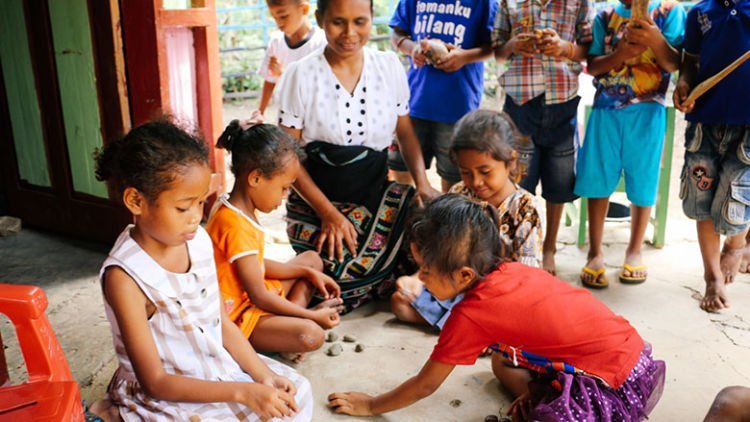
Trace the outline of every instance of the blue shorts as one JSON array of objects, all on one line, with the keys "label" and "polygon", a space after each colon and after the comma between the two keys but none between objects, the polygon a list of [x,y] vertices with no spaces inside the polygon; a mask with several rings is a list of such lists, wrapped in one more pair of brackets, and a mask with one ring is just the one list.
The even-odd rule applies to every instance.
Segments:
[{"label": "blue shorts", "polygon": [[437,299],[424,287],[420,294],[411,304],[420,315],[432,326],[441,330],[450,314],[452,308],[463,299],[463,293],[457,296],[443,301]]},{"label": "blue shorts", "polygon": [[[454,125],[442,122],[422,119],[414,117],[410,117],[414,128],[415,133],[419,141],[426,169],[429,169],[434,156],[436,162],[437,172],[442,178],[452,183],[456,183],[461,180],[457,166],[452,161],[449,153],[452,140]],[[395,171],[408,171],[408,168],[399,150],[389,150],[388,155],[388,167]]]},{"label": "blue shorts", "polygon": [[720,124],[712,125],[689,122],[685,133],[685,160],[681,175],[680,198],[683,202],[683,210],[689,218],[697,220],[712,220],[717,233],[725,235],[736,235],[747,229],[750,224],[750,125],[726,125]]},{"label": "blue shorts", "polygon": [[577,108],[580,96],[563,103],[547,105],[543,94],[522,105],[516,105],[510,96],[506,95],[504,110],[511,118],[522,133],[531,137],[533,144],[531,151],[518,151],[522,157],[530,155],[528,171],[519,184],[527,191],[535,194],[537,184],[541,181],[543,198],[554,203],[563,203],[575,200],[574,188],[575,178]]},{"label": "blue shorts", "polygon": [[587,123],[584,142],[578,157],[575,188],[576,195],[589,198],[608,198],[615,190],[623,173],[625,180],[625,188],[629,201],[636,206],[651,206],[655,203],[664,136],[666,128],[666,114],[665,107],[659,103],[650,102],[631,105],[620,109],[609,109],[593,108]]}]

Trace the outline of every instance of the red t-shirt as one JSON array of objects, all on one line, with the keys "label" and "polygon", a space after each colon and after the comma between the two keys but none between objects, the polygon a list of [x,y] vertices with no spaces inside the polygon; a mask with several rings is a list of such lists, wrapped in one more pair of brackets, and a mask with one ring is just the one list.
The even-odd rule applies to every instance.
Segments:
[{"label": "red t-shirt", "polygon": [[513,262],[503,264],[466,293],[464,299],[454,307],[441,333],[431,356],[431,360],[454,365],[472,365],[485,346],[497,343],[542,357],[554,362],[563,362],[587,373],[598,377],[614,388],[620,387],[635,365],[644,346],[643,340],[626,319],[615,314],[587,290],[571,286],[542,270]]}]

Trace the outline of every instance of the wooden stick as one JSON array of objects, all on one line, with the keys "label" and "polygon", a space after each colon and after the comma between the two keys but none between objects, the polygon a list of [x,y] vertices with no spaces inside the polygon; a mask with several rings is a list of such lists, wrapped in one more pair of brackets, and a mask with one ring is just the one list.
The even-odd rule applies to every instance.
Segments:
[{"label": "wooden stick", "polygon": [[631,17],[634,19],[638,18],[641,19],[648,19],[649,0],[632,0],[631,5]]},{"label": "wooden stick", "polygon": [[683,103],[683,104],[688,105],[694,102],[702,95],[709,90],[732,72],[750,58],[750,52],[749,50],[732,63],[713,76],[705,80],[693,89]]}]

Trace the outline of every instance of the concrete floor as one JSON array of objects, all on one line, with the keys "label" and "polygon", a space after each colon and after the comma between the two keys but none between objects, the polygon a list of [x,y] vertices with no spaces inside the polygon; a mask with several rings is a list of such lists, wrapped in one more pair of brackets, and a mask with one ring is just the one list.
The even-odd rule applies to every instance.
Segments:
[{"label": "concrete floor", "polygon": [[[677,196],[682,153],[682,130],[677,131],[666,248],[660,249],[644,246],[644,259],[650,266],[649,280],[641,286],[626,286],[614,281],[608,290],[593,292],[617,312],[625,316],[653,346],[655,356],[667,362],[667,383],[663,397],[650,418],[655,421],[700,421],[716,393],[724,386],[737,384],[750,385],[750,284],[750,275],[741,275],[729,289],[732,307],[720,313],[708,314],[698,309],[698,299],[703,291],[702,266],[693,222],[683,217]],[[0,239],[0,282],[43,286],[49,298],[48,316],[65,351],[74,376],[80,385],[83,398],[90,402],[101,398],[115,366],[108,323],[104,316],[96,273],[109,248],[25,228],[19,235]],[[315,421],[344,420],[325,409],[326,397],[330,392],[356,390],[374,393],[384,392],[418,371],[428,356],[437,337],[434,333],[395,322],[384,303],[376,303],[347,315],[335,330],[339,335],[354,334],[366,348],[363,353],[355,353],[353,343],[342,343],[345,351],[338,357],[325,356],[324,349],[309,354],[296,368],[312,381],[316,403]],[[475,366],[458,368],[434,395],[409,408],[370,420],[395,421],[482,421],[486,415],[503,413],[509,403],[492,376],[488,359],[483,358]],[[585,260],[586,251],[575,247],[575,228],[563,228],[558,246],[558,274],[564,280],[576,285],[579,271]],[[628,223],[607,223],[605,234],[608,274],[613,281],[623,258],[628,235]],[[13,340],[12,325],[0,314],[0,327],[13,380],[20,383],[24,378],[22,359]],[[285,240],[282,217],[277,213],[264,217],[264,223],[271,231],[274,244],[268,246],[267,255],[279,258],[290,256],[291,250]],[[452,407],[450,401],[461,400],[461,406]]]}]

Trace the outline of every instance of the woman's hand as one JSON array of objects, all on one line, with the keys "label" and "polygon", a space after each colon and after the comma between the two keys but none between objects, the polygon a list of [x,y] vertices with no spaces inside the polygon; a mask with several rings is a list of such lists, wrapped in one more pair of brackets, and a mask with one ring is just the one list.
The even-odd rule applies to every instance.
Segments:
[{"label": "woman's hand", "polygon": [[263,420],[274,418],[280,418],[291,417],[298,411],[298,407],[296,403],[293,395],[274,386],[270,386],[260,382],[244,383],[242,388],[238,391],[238,402],[247,406]]},{"label": "woman's hand", "polygon": [[330,277],[323,273],[312,268],[308,268],[306,278],[320,293],[325,299],[331,299],[340,297],[341,290],[339,285]]},{"label": "woman's hand", "polygon": [[325,215],[321,216],[321,232],[316,242],[316,249],[320,254],[325,246],[329,259],[335,259],[343,263],[344,255],[344,244],[354,256],[357,252],[357,232],[353,224],[342,214],[334,208],[333,211]]},{"label": "woman's hand", "polygon": [[321,328],[328,329],[334,328],[336,326],[340,323],[340,317],[339,313],[338,308],[334,307],[325,307],[313,310],[312,309],[312,314],[311,319],[318,324]]},{"label": "woman's hand", "polygon": [[424,185],[417,185],[417,194],[415,198],[416,203],[418,207],[423,208],[427,203],[443,194],[441,192],[435,189],[431,185],[428,184]]},{"label": "woman's hand", "polygon": [[371,406],[373,398],[372,396],[362,393],[356,392],[348,392],[344,393],[331,393],[328,398],[329,401],[328,406],[336,413],[345,414],[355,416],[372,416]]}]

